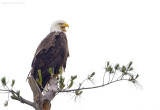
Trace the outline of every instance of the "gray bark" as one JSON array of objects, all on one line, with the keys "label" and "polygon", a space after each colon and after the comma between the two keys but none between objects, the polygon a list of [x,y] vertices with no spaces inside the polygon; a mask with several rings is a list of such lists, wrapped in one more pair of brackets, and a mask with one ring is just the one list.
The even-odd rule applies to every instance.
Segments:
[{"label": "gray bark", "polygon": [[29,84],[33,93],[34,103],[32,107],[36,108],[34,109],[37,110],[50,110],[51,106],[51,103],[50,103],[53,98],[54,98],[57,91],[58,90],[57,81],[56,77],[52,77],[49,82],[49,90],[47,92],[46,91],[44,95],[42,94],[36,82],[32,76],[30,76],[29,78],[28,76]]}]

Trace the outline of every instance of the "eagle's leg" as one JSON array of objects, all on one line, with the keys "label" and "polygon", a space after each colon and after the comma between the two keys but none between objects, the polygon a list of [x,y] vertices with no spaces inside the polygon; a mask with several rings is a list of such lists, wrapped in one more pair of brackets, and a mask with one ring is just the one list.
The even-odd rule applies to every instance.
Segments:
[{"label": "eagle's leg", "polygon": [[59,74],[54,74],[53,77],[57,78],[58,80],[59,78]]},{"label": "eagle's leg", "polygon": [[54,73],[54,68],[49,68],[49,72],[51,76],[51,78],[54,77],[58,79],[59,79],[59,75],[58,77],[59,73]]},{"label": "eagle's leg", "polygon": [[46,94],[47,90],[48,92],[49,82],[47,82],[47,83],[44,89],[43,88],[43,93]]}]

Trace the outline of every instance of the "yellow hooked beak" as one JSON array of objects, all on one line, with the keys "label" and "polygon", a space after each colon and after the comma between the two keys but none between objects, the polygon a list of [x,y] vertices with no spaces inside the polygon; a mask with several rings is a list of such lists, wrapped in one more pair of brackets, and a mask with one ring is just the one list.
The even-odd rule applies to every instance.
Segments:
[{"label": "yellow hooked beak", "polygon": [[66,27],[70,28],[68,27],[70,26],[66,23],[65,23],[61,25],[61,29],[65,32],[67,32],[65,28]]}]

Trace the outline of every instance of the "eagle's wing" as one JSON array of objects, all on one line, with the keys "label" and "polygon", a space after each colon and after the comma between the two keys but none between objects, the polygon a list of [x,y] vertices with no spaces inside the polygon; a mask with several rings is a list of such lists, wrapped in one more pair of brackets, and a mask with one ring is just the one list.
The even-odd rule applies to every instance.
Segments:
[{"label": "eagle's wing", "polygon": [[[50,67],[51,68],[54,68],[54,74],[58,74],[59,72],[59,70],[62,66],[65,70],[66,65],[66,61],[69,55],[68,48],[67,40],[66,37],[65,33],[61,32],[50,32],[52,33],[48,34],[46,38],[44,38],[38,47],[35,54],[32,64],[32,69],[31,73],[35,80],[37,79],[35,78],[39,78],[38,72],[36,72],[40,69],[41,69],[42,81],[42,87],[44,88],[46,84],[50,79],[50,75],[48,71]],[[41,91],[43,90],[40,86]]]}]

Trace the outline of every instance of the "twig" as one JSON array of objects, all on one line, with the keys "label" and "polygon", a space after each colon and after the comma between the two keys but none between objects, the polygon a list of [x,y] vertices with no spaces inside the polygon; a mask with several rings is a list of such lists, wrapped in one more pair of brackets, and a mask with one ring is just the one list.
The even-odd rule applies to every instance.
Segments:
[{"label": "twig", "polygon": [[116,79],[118,80],[122,78],[123,74],[121,75]]},{"label": "twig", "polygon": [[112,82],[116,73],[116,70],[115,70],[112,78],[111,81]]},{"label": "twig", "polygon": [[11,92],[11,90],[8,90],[0,89],[0,91],[5,92]]},{"label": "twig", "polygon": [[104,80],[106,71],[105,70],[103,77],[103,86],[104,84]]},{"label": "twig", "polygon": [[110,83],[110,79],[111,73],[109,73],[109,76],[108,83]]}]

